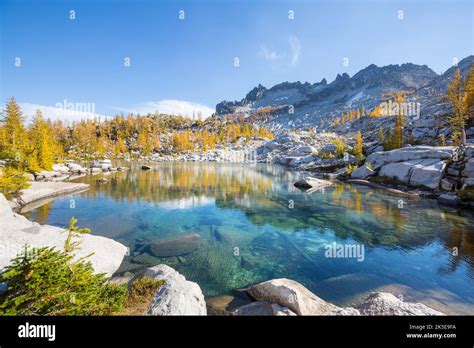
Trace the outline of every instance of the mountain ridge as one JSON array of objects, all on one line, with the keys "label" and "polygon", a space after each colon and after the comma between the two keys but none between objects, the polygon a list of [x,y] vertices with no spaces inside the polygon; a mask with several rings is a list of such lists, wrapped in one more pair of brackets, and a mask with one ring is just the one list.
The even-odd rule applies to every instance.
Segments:
[{"label": "mountain ridge", "polygon": [[[353,108],[360,108],[363,104],[368,111],[383,101],[386,94],[402,90],[411,90],[416,92],[416,97],[421,103],[423,113],[423,104],[431,107],[434,101],[442,103],[442,97],[453,74],[456,67],[452,66],[442,74],[438,74],[426,65],[420,65],[409,63],[393,64],[380,67],[372,63],[351,76],[346,73],[338,74],[330,84],[324,77],[320,82],[313,83],[296,81],[279,83],[269,88],[259,84],[247,93],[243,99],[235,101],[222,101],[216,105],[216,112],[218,116],[235,113],[249,116],[264,108],[274,108],[273,114],[269,122],[276,128],[301,128],[318,124]],[[474,62],[474,56],[472,55],[461,60],[457,65],[464,77],[469,68]],[[293,113],[288,112],[292,109]]]}]

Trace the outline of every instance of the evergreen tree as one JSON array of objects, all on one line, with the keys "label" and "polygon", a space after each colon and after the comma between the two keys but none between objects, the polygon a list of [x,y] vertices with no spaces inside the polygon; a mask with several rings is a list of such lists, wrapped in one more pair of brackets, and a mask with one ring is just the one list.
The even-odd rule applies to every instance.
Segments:
[{"label": "evergreen tree", "polygon": [[397,115],[395,118],[395,126],[393,138],[393,145],[392,143],[393,148],[399,148],[403,147],[403,135],[404,117],[401,115]]},{"label": "evergreen tree", "polygon": [[468,73],[465,85],[465,91],[466,97],[465,95],[466,108],[469,118],[472,122],[474,119],[474,64],[472,64],[470,69]]},{"label": "evergreen tree", "polygon": [[361,161],[363,158],[363,142],[362,135],[360,131],[359,130],[356,136],[356,142],[354,152],[355,150],[355,154],[359,161]]},{"label": "evergreen tree", "polygon": [[453,115],[449,119],[452,132],[452,138],[453,142],[457,145],[466,144],[466,138],[465,127],[467,116],[466,108],[465,95],[463,86],[463,82],[460,70],[457,68],[454,75],[452,80],[448,87],[448,90],[446,96],[450,102],[452,106],[453,111]]},{"label": "evergreen tree", "polygon": [[37,110],[30,129],[30,140],[33,147],[29,160],[29,166],[31,170],[36,170],[36,166],[42,169],[51,170],[54,163],[53,140],[52,134],[47,122],[43,118],[41,111]]},{"label": "evergreen tree", "polygon": [[27,158],[26,154],[27,150],[27,134],[24,125],[24,119],[19,106],[13,97],[8,100],[4,113],[6,114],[2,122],[2,132],[0,148],[0,156],[10,160],[10,166],[20,169],[24,169],[27,164]]}]

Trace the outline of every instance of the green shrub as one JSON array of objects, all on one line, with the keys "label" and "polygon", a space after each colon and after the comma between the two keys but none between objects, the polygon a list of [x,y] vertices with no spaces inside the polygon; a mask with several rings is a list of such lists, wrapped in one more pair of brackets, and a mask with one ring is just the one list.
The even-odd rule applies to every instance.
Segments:
[{"label": "green shrub", "polygon": [[359,167],[356,165],[349,164],[346,168],[344,173],[345,175],[349,175]]},{"label": "green shrub", "polygon": [[27,181],[27,179],[24,174],[24,173],[18,170],[11,168],[6,168],[3,173],[0,177],[0,193],[2,193],[9,199],[18,195],[21,190],[26,188],[30,186]]},{"label": "green shrub", "polygon": [[147,276],[143,276],[133,282],[130,286],[127,295],[125,307],[121,314],[128,315],[140,315],[145,312],[158,289],[164,284],[164,280],[157,280],[153,278]]},{"label": "green shrub", "polygon": [[322,154],[321,158],[324,159],[332,159],[336,156],[331,152],[327,153]]},{"label": "green shrub", "polygon": [[337,157],[342,157],[346,151],[346,146],[342,140],[338,139],[334,139],[333,142],[334,145],[336,145],[336,153]]},{"label": "green shrub", "polygon": [[126,296],[126,285],[117,285],[110,283],[105,274],[95,274],[91,262],[85,262],[83,258],[75,261],[73,252],[79,245],[71,240],[87,230],[78,230],[75,224],[76,220],[72,218],[64,251],[49,247],[29,249],[26,245],[24,250],[16,257],[0,276],[0,282],[8,282],[8,288],[0,297],[0,315],[112,315],[121,311],[124,305]]}]

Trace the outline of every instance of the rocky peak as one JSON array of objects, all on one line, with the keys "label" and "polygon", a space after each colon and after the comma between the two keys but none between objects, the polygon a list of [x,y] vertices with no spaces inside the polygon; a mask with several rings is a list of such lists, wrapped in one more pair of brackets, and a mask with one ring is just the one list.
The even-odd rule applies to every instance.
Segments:
[{"label": "rocky peak", "polygon": [[249,101],[255,101],[261,98],[264,94],[267,89],[262,85],[260,83],[258,86],[253,88],[246,96],[245,99]]}]

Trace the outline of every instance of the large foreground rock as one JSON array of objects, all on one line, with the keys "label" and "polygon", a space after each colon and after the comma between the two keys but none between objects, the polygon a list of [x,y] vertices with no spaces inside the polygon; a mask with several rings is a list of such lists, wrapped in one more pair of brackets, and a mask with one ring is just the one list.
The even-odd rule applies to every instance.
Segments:
[{"label": "large foreground rock", "polygon": [[251,286],[247,291],[250,296],[259,301],[264,301],[270,303],[275,303],[281,306],[289,308],[290,310],[299,315],[359,315],[358,311],[353,309],[344,309],[325,301],[314,294],[301,284],[292,280],[284,278],[271,280]]},{"label": "large foreground rock", "polygon": [[411,146],[384,152],[376,152],[369,155],[366,160],[366,163],[371,165],[373,169],[378,169],[387,164],[392,163],[425,159],[432,159],[445,160],[449,159],[453,156],[455,148],[453,147],[442,147],[420,146]]},{"label": "large foreground rock", "polygon": [[290,279],[282,278],[271,280],[251,286],[246,291],[248,295],[258,301],[238,308],[233,312],[238,315],[292,315],[293,312],[299,315],[329,315],[333,316],[344,315],[443,315],[445,314],[419,303],[404,302],[399,299],[390,293],[376,292],[370,294],[357,308],[347,307],[343,308],[339,307],[320,298],[299,283]]},{"label": "large foreground rock", "polygon": [[410,186],[423,186],[430,189],[438,189],[446,169],[446,161],[435,159],[420,159],[418,160],[411,160],[387,164],[381,167],[379,171],[379,176],[389,177]]},{"label": "large foreground rock", "polygon": [[[67,231],[61,228],[47,225],[43,225],[27,220],[24,216],[13,213],[8,202],[2,194],[0,194],[0,271],[10,264],[10,262],[19,252],[23,250],[25,244],[31,247],[55,247],[62,250],[67,236]],[[80,248],[74,252],[78,258],[86,256],[92,253],[86,260],[91,262],[96,273],[106,273],[109,277],[118,269],[127,251],[125,246],[113,240],[104,237],[87,234],[80,237],[81,241]]]},{"label": "large foreground rock", "polygon": [[151,304],[146,312],[146,315],[207,315],[207,311],[203,293],[197,283],[186,280],[185,277],[167,265],[162,264],[149,268],[145,271],[144,276],[148,276],[160,280],[164,280],[165,284],[157,291]]},{"label": "large foreground rock", "polygon": [[389,293],[376,292],[370,294],[361,304],[358,308],[362,315],[396,315],[405,316],[410,315],[423,316],[444,315],[444,314],[420,303],[416,303],[404,302],[393,295]]},{"label": "large foreground rock", "polygon": [[446,162],[433,159],[426,159],[419,164],[415,165],[412,170],[409,183],[410,186],[423,186],[432,189],[438,189],[440,185],[441,180],[444,176],[446,168]]}]

